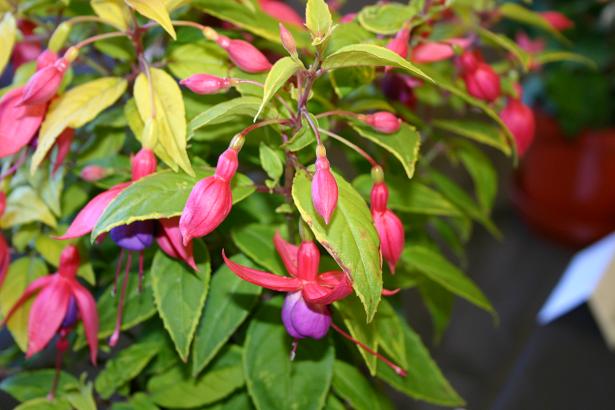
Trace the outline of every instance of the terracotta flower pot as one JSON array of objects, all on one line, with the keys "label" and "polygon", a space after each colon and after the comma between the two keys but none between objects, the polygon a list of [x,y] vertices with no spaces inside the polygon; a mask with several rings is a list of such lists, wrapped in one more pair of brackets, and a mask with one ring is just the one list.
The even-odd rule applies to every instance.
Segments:
[{"label": "terracotta flower pot", "polygon": [[515,176],[513,200],[528,223],[541,232],[562,243],[575,246],[586,245],[615,230],[615,129],[608,129],[585,132],[573,139],[566,139],[553,119],[541,114],[537,114],[537,139],[524,158]]}]

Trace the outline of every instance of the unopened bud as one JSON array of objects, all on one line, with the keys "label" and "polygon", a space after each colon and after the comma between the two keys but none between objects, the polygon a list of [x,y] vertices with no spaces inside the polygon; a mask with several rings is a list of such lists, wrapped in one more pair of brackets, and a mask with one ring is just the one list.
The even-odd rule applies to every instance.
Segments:
[{"label": "unopened bud", "polygon": [[280,37],[282,44],[287,51],[291,56],[297,56],[297,51],[295,39],[282,23],[279,23]]}]

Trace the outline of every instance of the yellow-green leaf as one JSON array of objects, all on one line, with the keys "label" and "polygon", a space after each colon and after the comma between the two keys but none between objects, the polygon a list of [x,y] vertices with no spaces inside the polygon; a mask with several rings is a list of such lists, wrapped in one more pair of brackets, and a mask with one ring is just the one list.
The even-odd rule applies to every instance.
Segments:
[{"label": "yellow-green leaf", "polygon": [[40,221],[51,227],[55,228],[57,225],[56,219],[47,206],[36,191],[29,186],[20,186],[12,191],[7,199],[7,204],[6,209],[0,221],[0,227],[7,228],[17,225],[21,225],[31,222]]},{"label": "yellow-green leaf", "polygon": [[49,50],[57,53],[63,48],[65,43],[67,39],[70,34],[72,27],[72,25],[66,22],[63,22],[57,27],[50,38],[48,42],[48,48]]},{"label": "yellow-green leaf", "polygon": [[176,39],[176,33],[171,21],[167,7],[163,0],[125,0],[128,5],[144,16],[153,20],[160,24],[169,35],[174,39]]},{"label": "yellow-green leaf", "polygon": [[142,136],[144,144],[151,144],[156,153],[163,151],[165,155],[158,156],[177,172],[178,166],[190,175],[194,175],[186,150],[187,139],[185,107],[180,88],[175,80],[163,70],[152,68],[150,72],[151,86],[145,74],[140,74],[135,82],[134,91],[135,101],[140,115],[145,125]]},{"label": "yellow-green leaf", "polygon": [[186,4],[190,3],[190,0],[164,0],[164,3],[166,7],[169,12]]},{"label": "yellow-green leaf", "polygon": [[542,65],[554,62],[574,62],[585,65],[593,69],[597,69],[597,65],[595,61],[583,55],[571,52],[561,51],[547,51],[540,54],[536,56],[536,61]]},{"label": "yellow-green leaf", "polygon": [[11,13],[6,13],[3,18],[0,22],[0,74],[2,73],[7,63],[12,52],[13,47],[15,42],[16,32],[16,23],[14,18]]},{"label": "yellow-green leaf", "polygon": [[[23,257],[13,262],[10,266],[5,280],[0,290],[0,311],[4,317],[23,293],[27,286],[34,280],[47,274],[47,269],[43,260],[38,258]],[[27,330],[28,320],[32,299],[17,311],[8,322],[7,326],[17,344],[22,351],[26,351],[27,347]]]},{"label": "yellow-green leaf", "polygon": [[31,170],[33,174],[54,144],[58,136],[67,128],[79,128],[95,118],[104,110],[116,102],[126,89],[127,83],[125,79],[117,77],[103,77],[70,89],[51,104],[46,117],[40,129],[38,145],[32,159]]},{"label": "yellow-green leaf", "polygon": [[275,63],[269,72],[265,81],[263,99],[256,115],[255,120],[259,116],[266,105],[271,99],[297,71],[303,67],[296,60],[290,57],[283,57]]},{"label": "yellow-green leaf", "polygon": [[313,45],[319,45],[330,32],[332,28],[332,19],[329,7],[324,0],[308,0],[306,7],[306,25],[312,34],[314,40]]},{"label": "yellow-green leaf", "polygon": [[95,13],[103,20],[122,30],[124,30],[128,28],[130,20],[130,13],[124,1],[125,0],[92,0],[91,5]]}]

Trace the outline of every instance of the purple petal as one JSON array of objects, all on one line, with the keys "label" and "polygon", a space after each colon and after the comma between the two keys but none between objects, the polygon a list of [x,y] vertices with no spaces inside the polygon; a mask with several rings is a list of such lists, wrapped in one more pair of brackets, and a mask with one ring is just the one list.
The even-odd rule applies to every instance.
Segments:
[{"label": "purple petal", "polygon": [[124,225],[114,228],[110,232],[110,238],[119,246],[130,251],[141,251],[152,245],[154,238],[154,225],[153,221],[138,221],[128,225]]},{"label": "purple petal", "polygon": [[287,331],[293,338],[307,338],[320,339],[324,337],[327,333],[331,323],[331,314],[327,305],[312,305],[305,302],[300,292],[294,292],[286,297],[282,310],[282,320]]}]

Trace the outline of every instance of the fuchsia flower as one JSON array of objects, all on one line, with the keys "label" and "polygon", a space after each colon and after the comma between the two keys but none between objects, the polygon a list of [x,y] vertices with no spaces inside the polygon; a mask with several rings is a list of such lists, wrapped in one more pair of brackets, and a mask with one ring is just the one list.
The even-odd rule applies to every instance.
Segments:
[{"label": "fuchsia flower", "polygon": [[296,42],[291,32],[281,23],[279,23],[280,38],[283,46],[291,55],[296,55],[297,51]]},{"label": "fuchsia flower", "polygon": [[288,292],[282,311],[282,319],[287,332],[293,337],[299,339],[308,337],[316,339],[320,339],[327,334],[331,321],[331,313],[327,305],[344,298],[352,293],[352,285],[346,274],[340,271],[332,271],[318,275],[318,270],[320,259],[320,253],[313,241],[304,241],[298,246],[286,242],[277,232],[274,238],[275,246],[287,270],[291,277],[284,277],[243,266],[228,259],[223,251],[223,257],[228,267],[237,275],[243,279],[256,285],[280,292]]},{"label": "fuchsia flower", "polygon": [[228,78],[223,78],[207,74],[195,74],[179,82],[195,93],[202,95],[213,94],[223,91],[226,91],[231,85],[231,80]]},{"label": "fuchsia flower", "polygon": [[292,358],[297,347],[297,340],[305,338],[320,339],[327,335],[330,326],[343,336],[382,361],[393,369],[399,376],[407,376],[406,371],[385,358],[362,343],[354,339],[332,322],[330,304],[336,301],[343,299],[352,293],[352,285],[347,275],[341,271],[332,271],[318,274],[320,258],[320,253],[313,241],[304,239],[299,246],[288,243],[276,232],[274,239],[274,245],[291,277],[279,276],[271,273],[250,268],[229,260],[223,250],[222,255],[229,269],[241,278],[256,285],[272,290],[287,293],[282,309],[282,322],[289,335],[294,338]]},{"label": "fuchsia flower", "polygon": [[507,126],[514,137],[519,155],[524,155],[534,139],[535,131],[535,121],[534,114],[531,108],[524,104],[517,98],[510,98],[505,108],[501,111],[500,116],[502,120]]},{"label": "fuchsia flower", "polygon": [[66,337],[74,327],[79,318],[83,323],[86,337],[90,350],[91,363],[96,364],[98,344],[98,328],[99,324],[95,301],[89,291],[78,282],[76,276],[80,260],[78,251],[75,246],[71,245],[62,250],[59,267],[57,273],[39,278],[31,283],[5,317],[3,324],[9,321],[13,314],[28,300],[36,294],[36,298],[31,309],[28,324],[28,346],[26,357],[30,357],[44,349],[56,334],[60,335],[59,348],[62,341],[66,344]]},{"label": "fuchsia flower", "polygon": [[476,98],[487,102],[491,102],[495,100],[499,97],[501,92],[500,79],[491,66],[485,63],[479,52],[475,51],[465,51],[459,58],[459,65],[462,78],[464,81],[469,94]]},{"label": "fuchsia flower", "polygon": [[[35,60],[41,52],[40,40],[23,40],[17,42],[14,47],[11,57],[11,62],[15,70],[23,64]],[[17,23],[20,32],[25,36],[31,36],[34,32],[36,25],[34,22],[24,19],[20,19]]]},{"label": "fuchsia flower", "polygon": [[326,151],[323,145],[318,145],[316,152],[315,174],[314,175],[311,188],[311,194],[314,207],[319,215],[322,216],[327,225],[330,221],[332,215],[336,208],[338,199],[338,187],[335,179],[330,169],[330,164],[326,156]]},{"label": "fuchsia flower", "polygon": [[222,35],[220,35],[215,39],[219,46],[226,50],[231,61],[240,69],[249,73],[257,73],[269,70],[272,66],[264,54],[251,44],[246,41],[242,40],[231,39]]},{"label": "fuchsia flower", "polygon": [[81,171],[80,175],[83,180],[90,182],[94,182],[99,180],[107,176],[107,170],[101,166],[95,165],[89,165],[84,167]]},{"label": "fuchsia flower", "polygon": [[473,42],[469,39],[463,38],[449,38],[451,39],[440,41],[427,41],[418,45],[412,50],[410,60],[416,63],[431,63],[446,60],[452,58],[455,54],[455,48],[465,49]]},{"label": "fuchsia flower", "polygon": [[407,107],[411,109],[415,107],[417,100],[413,89],[420,86],[421,82],[410,76],[389,72],[384,75],[381,85],[381,89],[388,100],[396,100],[403,104]]},{"label": "fuchsia flower", "polygon": [[405,26],[392,38],[387,45],[387,48],[394,52],[404,59],[406,59],[408,55],[408,45],[410,37],[410,31],[409,27]]},{"label": "fuchsia flower", "polygon": [[47,104],[31,105],[19,105],[24,95],[24,88],[20,87],[6,93],[0,100],[0,158],[6,157],[16,153],[30,142],[39,129],[45,115],[47,108]]},{"label": "fuchsia flower", "polygon": [[359,13],[349,13],[344,15],[343,15],[340,20],[340,23],[344,24],[345,23],[350,23],[354,21],[357,18],[358,14]]},{"label": "fuchsia flower", "polygon": [[58,137],[56,140],[57,152],[56,159],[53,165],[52,171],[52,175],[55,174],[62,165],[66,157],[70,151],[70,149],[74,136],[74,129],[70,128],[66,128]]},{"label": "fuchsia flower", "polygon": [[299,26],[303,26],[303,20],[299,14],[290,6],[281,1],[271,0],[259,0],[260,5],[262,10],[267,14],[273,17],[279,21],[284,23],[293,24]]},{"label": "fuchsia flower", "polygon": [[400,128],[402,120],[390,113],[385,111],[382,111],[367,115],[359,115],[359,120],[370,126],[381,133],[390,134],[396,133]]},{"label": "fuchsia flower", "polygon": [[23,95],[20,103],[23,105],[33,105],[45,104],[51,100],[57,93],[69,64],[68,59],[61,58],[56,61],[40,69],[33,75],[25,86]]},{"label": "fuchsia flower", "polygon": [[555,30],[562,31],[566,30],[573,27],[574,23],[567,17],[563,14],[555,11],[547,11],[539,13]]},{"label": "fuchsia flower", "polygon": [[405,235],[402,221],[387,207],[389,194],[388,188],[384,182],[380,181],[373,185],[371,193],[371,207],[372,217],[381,242],[381,250],[383,258],[387,261],[391,272],[395,273],[395,268],[403,250],[405,243]]},{"label": "fuchsia flower", "polygon": [[[10,249],[8,244],[3,235],[0,232],[0,288],[3,283],[7,273],[10,262]],[[0,217],[3,215],[6,207],[6,194],[2,191],[0,191]]]}]

